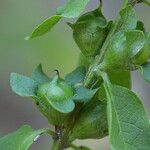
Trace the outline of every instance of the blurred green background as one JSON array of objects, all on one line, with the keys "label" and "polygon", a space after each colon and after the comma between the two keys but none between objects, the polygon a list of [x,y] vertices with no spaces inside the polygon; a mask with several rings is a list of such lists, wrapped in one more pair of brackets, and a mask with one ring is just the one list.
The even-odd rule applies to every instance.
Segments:
[{"label": "blurred green background", "polygon": [[[49,126],[46,119],[38,112],[31,99],[22,98],[13,93],[10,89],[9,82],[9,76],[11,72],[16,72],[21,74],[30,75],[35,67],[40,63],[42,63],[44,69],[50,76],[54,69],[59,69],[62,76],[66,73],[71,71],[76,66],[79,52],[79,50],[72,38],[72,33],[70,28],[65,24],[66,20],[61,21],[51,32],[40,38],[35,39],[30,41],[25,41],[24,39],[32,30],[34,26],[38,24],[43,20],[48,17],[54,14],[55,10],[59,5],[63,4],[64,0],[0,0],[0,137],[16,129],[24,124],[29,124],[35,128],[40,128]],[[150,101],[149,100],[150,95],[149,91],[150,87],[147,83],[142,80],[138,72],[133,72],[133,90],[138,93],[141,98],[145,100],[144,103],[146,107],[149,112]],[[122,2],[121,0],[104,0],[104,14],[108,19],[112,19],[116,14]],[[91,147],[93,150],[97,150],[101,149],[110,150],[107,138],[100,140],[94,140],[76,141],[77,144],[82,145],[84,144]],[[145,25],[148,31],[150,31],[150,9],[146,6],[141,5],[135,8],[139,17],[139,18],[145,22]],[[30,150],[45,150],[50,149],[51,141],[46,137],[42,137],[38,142],[33,144]],[[96,7],[98,0],[92,0],[87,7],[87,10],[90,10]]]}]

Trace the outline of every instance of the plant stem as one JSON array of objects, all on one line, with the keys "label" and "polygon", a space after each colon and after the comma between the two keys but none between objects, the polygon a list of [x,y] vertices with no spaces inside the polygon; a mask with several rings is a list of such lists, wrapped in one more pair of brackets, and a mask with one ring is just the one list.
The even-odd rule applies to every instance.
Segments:
[{"label": "plant stem", "polygon": [[[113,27],[109,33],[100,51],[101,51],[100,56],[99,54],[98,58],[95,59],[95,61],[94,65],[92,65],[90,66],[85,79],[84,84],[85,87],[90,88],[94,82],[95,83],[97,80],[95,74],[95,70],[97,70],[100,64],[103,60],[106,52],[107,50],[107,48],[112,37],[116,31],[120,21],[120,13],[117,17]],[[128,0],[125,0],[123,5],[122,8],[122,9],[125,8],[128,3]],[[101,78],[100,80],[102,80]]]},{"label": "plant stem", "polygon": [[55,138],[56,135],[54,131],[48,130],[47,133],[53,138]]},{"label": "plant stem", "polygon": [[90,67],[88,71],[84,82],[84,86],[90,88],[93,83],[97,81],[96,80],[94,70],[97,69],[97,68],[102,61],[106,52],[108,45],[112,37],[116,30],[119,23],[119,20],[120,16],[118,17],[117,18],[114,26],[108,35],[101,49],[101,53],[97,59],[95,59],[95,64],[91,66]]},{"label": "plant stem", "polygon": [[57,140],[58,141],[54,141],[52,146],[51,150],[59,150],[59,141]]}]

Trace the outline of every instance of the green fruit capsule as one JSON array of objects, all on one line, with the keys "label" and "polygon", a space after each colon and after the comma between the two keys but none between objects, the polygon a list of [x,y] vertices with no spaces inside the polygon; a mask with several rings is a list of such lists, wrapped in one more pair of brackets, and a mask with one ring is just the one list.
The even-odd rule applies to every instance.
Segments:
[{"label": "green fruit capsule", "polygon": [[104,101],[96,100],[98,101],[93,101],[86,104],[81,111],[77,120],[75,124],[72,133],[72,137],[73,135],[74,139],[99,139],[104,137],[108,135],[107,117],[106,105],[107,105],[105,101]]},{"label": "green fruit capsule", "polygon": [[104,16],[102,15],[101,8],[99,8],[95,10],[87,13],[83,15],[77,20],[75,24],[73,24],[67,23],[70,25],[73,30],[73,35],[74,39],[81,51],[86,57],[91,58],[95,57],[99,52],[99,51],[102,46],[104,41],[105,41],[108,31],[107,27],[106,29],[107,23],[107,22]]},{"label": "green fruit capsule", "polygon": [[145,63],[150,57],[150,33],[146,33],[146,40],[144,46],[136,56],[134,57],[133,64],[137,65],[141,65]]},{"label": "green fruit capsule", "polygon": [[74,93],[72,87],[71,87],[62,79],[60,79],[58,75],[54,77],[54,79],[49,83],[47,83],[40,85],[37,91],[37,96],[38,100],[37,103],[40,110],[48,119],[50,123],[56,125],[60,125],[64,123],[68,117],[70,112],[74,109],[74,103],[72,99],[71,98],[73,97]]},{"label": "green fruit capsule", "polygon": [[137,30],[132,30],[127,32],[121,31],[117,32],[112,38],[107,48],[103,61],[100,65],[100,68],[104,70],[129,70],[133,68],[134,66],[139,65],[140,65],[147,60],[148,57],[149,59],[149,49],[147,44],[145,35],[144,35],[143,31]]}]

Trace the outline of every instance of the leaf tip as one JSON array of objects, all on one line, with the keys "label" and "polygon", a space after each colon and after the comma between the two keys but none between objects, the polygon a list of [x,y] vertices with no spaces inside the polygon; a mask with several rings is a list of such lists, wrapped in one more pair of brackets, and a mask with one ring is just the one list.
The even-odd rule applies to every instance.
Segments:
[{"label": "leaf tip", "polygon": [[10,79],[11,81],[13,77],[17,75],[17,74],[13,72],[11,73],[10,74]]}]

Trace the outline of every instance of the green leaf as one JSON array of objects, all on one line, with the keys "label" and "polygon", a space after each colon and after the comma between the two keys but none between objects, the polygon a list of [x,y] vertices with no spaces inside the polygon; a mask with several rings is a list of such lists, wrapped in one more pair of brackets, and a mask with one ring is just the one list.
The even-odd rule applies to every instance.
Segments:
[{"label": "green leaf", "polygon": [[81,53],[79,55],[78,62],[78,66],[82,66],[86,68],[86,72],[87,71],[90,65],[90,63],[88,59]]},{"label": "green leaf", "polygon": [[79,16],[83,11],[90,0],[68,0],[68,2],[63,6],[57,9],[57,15],[60,15],[67,18],[74,18]]},{"label": "green leaf", "polygon": [[119,26],[121,30],[127,30],[136,29],[138,19],[137,21],[137,18],[136,13],[134,9],[131,5],[128,5],[127,7],[123,9],[120,13],[121,18],[120,21]]},{"label": "green leaf", "polygon": [[108,112],[109,132],[109,137],[112,149],[113,150],[149,150],[150,148],[150,131],[149,120],[145,111],[142,103],[140,100],[133,92],[126,88],[120,86],[114,85],[111,84],[105,76],[103,76],[104,80],[105,80],[104,84],[107,95],[108,101],[108,108],[107,106]]},{"label": "green leaf", "polygon": [[68,99],[60,102],[54,101],[50,101],[51,106],[58,111],[62,113],[68,113],[72,112],[75,106],[75,105],[72,99]]},{"label": "green leaf", "polygon": [[48,131],[46,129],[36,130],[35,130],[31,127],[27,125],[25,125],[23,126],[15,132],[12,133],[5,136],[0,139],[0,150],[27,150],[31,145],[34,141],[36,141],[39,136],[44,133]]},{"label": "green leaf", "polygon": [[47,109],[51,107],[56,110],[63,113],[68,113],[72,111],[74,109],[75,105],[72,98],[74,94],[73,88],[67,84],[64,80],[60,78],[58,74],[53,78],[53,80],[47,83],[40,85],[37,91],[37,97],[35,98],[39,103],[39,105],[43,106],[43,112],[47,113],[46,110]]},{"label": "green leaf", "polygon": [[87,101],[91,100],[98,90],[98,88],[96,89],[88,89],[83,86],[78,86],[76,87],[75,88],[75,94],[73,98],[75,102],[89,102]]},{"label": "green leaf", "polygon": [[38,36],[41,36],[46,33],[50,31],[55,24],[57,24],[62,17],[57,15],[55,15],[53,16],[49,18],[48,18],[39,25],[32,31],[31,35],[26,38],[26,40],[28,40],[34,38]]},{"label": "green leaf", "polygon": [[87,4],[90,0],[69,0],[66,4],[66,5],[59,8],[58,7],[57,14],[58,15],[55,15],[47,19],[42,23],[35,28],[31,34],[31,35],[26,38],[26,40],[28,40],[34,38],[38,36],[41,36],[46,33],[50,31],[52,28],[53,27],[59,22],[62,17],[71,18],[78,17],[82,12],[85,8]]},{"label": "green leaf", "polygon": [[108,72],[111,83],[114,84],[118,85],[131,89],[131,75],[130,71],[113,71],[113,70],[110,72]]},{"label": "green leaf", "polygon": [[13,91],[17,94],[21,96],[35,96],[35,95],[37,88],[38,85],[36,81],[32,80],[32,79],[25,76],[14,73],[11,73],[10,78],[10,85]]},{"label": "green leaf", "polygon": [[131,30],[133,31],[129,31],[125,33],[126,39],[126,48],[129,49],[130,49],[131,56],[133,56],[133,57],[144,47],[145,41],[145,36],[143,32],[138,30]]},{"label": "green leaf", "polygon": [[148,62],[146,63],[141,66],[141,72],[143,77],[146,81],[150,82],[150,62]]},{"label": "green leaf", "polygon": [[36,81],[37,83],[42,84],[50,81],[50,79],[43,71],[42,66],[40,63],[34,71],[32,75],[32,79]]},{"label": "green leaf", "polygon": [[136,55],[132,60],[133,62],[133,64],[135,64],[139,66],[140,65],[142,65],[147,62],[147,61],[150,57],[150,33],[146,32],[148,33],[145,33],[145,42],[143,47]]},{"label": "green leaf", "polygon": [[[37,106],[40,111],[48,120],[50,124],[55,125],[62,125],[65,121],[66,123],[66,121],[70,115],[69,113],[74,109],[75,105],[70,102],[70,101],[74,101],[72,100],[71,99],[68,103],[69,104],[61,103],[57,104],[57,102],[53,103],[53,102],[51,103],[47,98],[43,99],[39,97],[34,97],[34,98],[36,101],[38,105]],[[71,103],[71,107],[69,106],[67,106]],[[69,112],[68,110],[69,108]]]},{"label": "green leaf", "polygon": [[86,71],[85,67],[81,66],[80,66],[73,71],[65,76],[65,80],[68,84],[72,85],[76,85],[75,84],[83,82],[83,81],[85,77]]},{"label": "green leaf", "polygon": [[[108,71],[108,75],[112,84],[119,85],[127,88],[130,89],[132,88],[131,76],[131,72],[129,71],[113,71],[113,70],[109,72]],[[101,99],[101,101],[105,99],[106,100],[107,100],[106,95],[106,94],[105,90],[103,86],[101,86],[101,87],[97,93],[97,96],[94,97],[97,97],[100,101]]]}]

